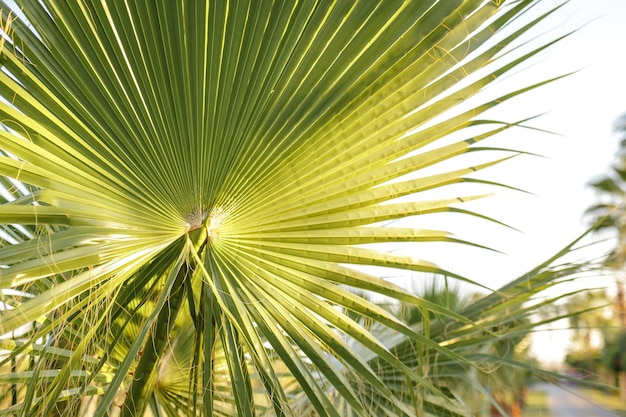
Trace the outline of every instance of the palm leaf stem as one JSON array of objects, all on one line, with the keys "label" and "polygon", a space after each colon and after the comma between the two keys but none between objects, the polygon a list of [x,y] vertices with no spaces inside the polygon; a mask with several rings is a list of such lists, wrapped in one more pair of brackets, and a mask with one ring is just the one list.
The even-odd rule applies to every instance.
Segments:
[{"label": "palm leaf stem", "polygon": [[213,415],[214,390],[214,359],[217,336],[217,325],[214,313],[216,307],[214,300],[214,296],[207,284],[203,282],[201,320],[203,324],[204,369],[203,376],[203,398],[205,415],[209,416]]},{"label": "palm leaf stem", "polygon": [[186,297],[185,281],[190,278],[190,268],[187,263],[183,263],[171,288],[167,302],[159,313],[154,330],[145,342],[142,355],[136,368],[133,381],[130,386],[122,413],[122,417],[131,417],[142,415],[154,380],[154,372],[157,364],[169,344],[169,336],[172,332],[176,318]]}]

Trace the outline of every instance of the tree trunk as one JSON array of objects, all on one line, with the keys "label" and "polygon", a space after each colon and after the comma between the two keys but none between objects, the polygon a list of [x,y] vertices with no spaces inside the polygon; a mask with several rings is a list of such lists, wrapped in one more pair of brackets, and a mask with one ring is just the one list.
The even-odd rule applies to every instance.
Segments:
[{"label": "tree trunk", "polygon": [[[616,281],[617,291],[616,302],[617,314],[619,319],[619,323],[622,330],[626,329],[626,309],[624,297],[625,297],[623,283],[619,277]],[[621,371],[623,372],[619,372],[619,386],[620,398],[622,402],[626,403],[626,372]]]}]

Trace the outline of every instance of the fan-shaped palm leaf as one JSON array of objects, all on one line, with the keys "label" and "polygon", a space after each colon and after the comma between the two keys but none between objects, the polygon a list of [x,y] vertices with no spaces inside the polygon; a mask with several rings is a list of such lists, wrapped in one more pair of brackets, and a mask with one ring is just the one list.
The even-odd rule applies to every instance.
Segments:
[{"label": "fan-shaped palm leaf", "polygon": [[[465,317],[407,293],[384,280],[349,266],[368,265],[432,273],[447,273],[432,263],[363,246],[370,243],[455,241],[447,232],[379,227],[379,222],[438,212],[472,213],[452,206],[479,195],[430,201],[397,199],[450,184],[481,181],[467,176],[505,159],[423,176],[418,170],[477,149],[475,144],[518,124],[477,119],[480,114],[530,88],[524,88],[454,114],[449,111],[549,45],[516,54],[505,54],[544,16],[502,32],[535,2],[518,0],[502,7],[495,1],[179,2],[132,1],[70,2],[19,0],[20,18],[14,22],[5,3],[2,21],[8,35],[1,53],[0,112],[6,129],[0,133],[2,185],[11,193],[0,207],[4,244],[0,251],[0,288],[20,290],[5,293],[0,335],[26,328],[20,339],[3,342],[5,363],[33,358],[29,383],[8,413],[47,415],[65,403],[68,413],[83,396],[98,395],[95,415],[103,416],[112,405],[121,403],[122,416],[141,415],[149,406],[155,414],[251,415],[265,410],[281,416],[295,415],[289,387],[298,387],[318,415],[342,416],[336,397],[357,415],[405,415],[460,412],[457,401],[401,352],[346,315],[344,309],[376,322],[395,335],[440,357],[472,368],[474,361],[432,337],[434,331],[409,327],[351,290],[373,292],[405,301],[455,321],[461,329],[478,329],[475,316]],[[470,127],[479,129],[427,151],[421,148]],[[175,356],[189,384],[171,375]],[[416,400],[413,385],[426,394]],[[13,371],[7,381],[22,382]]]}]

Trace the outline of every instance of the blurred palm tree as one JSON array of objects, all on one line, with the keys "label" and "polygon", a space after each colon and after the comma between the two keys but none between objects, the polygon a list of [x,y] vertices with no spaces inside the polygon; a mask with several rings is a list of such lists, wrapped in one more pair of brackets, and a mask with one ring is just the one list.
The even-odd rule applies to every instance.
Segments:
[{"label": "blurred palm tree", "polygon": [[607,266],[621,271],[626,260],[626,159],[626,115],[624,115],[615,122],[614,130],[622,135],[618,149],[615,156],[615,161],[606,174],[590,182],[589,186],[597,193],[600,202],[588,208],[586,213],[598,231],[608,231],[617,237],[615,246],[606,261]]},{"label": "blurred palm tree", "polygon": [[623,272],[626,261],[626,114],[615,123],[615,130],[622,134],[619,147],[615,157],[615,162],[609,169],[608,173],[590,182],[589,186],[595,191],[600,201],[587,209],[585,213],[596,230],[600,232],[607,231],[616,237],[616,243],[605,262],[606,266],[615,272],[617,292],[617,311],[621,327],[626,329],[626,307],[624,289],[624,279]]},{"label": "blurred palm tree", "polygon": [[[439,381],[444,381],[471,411],[473,415],[486,415],[485,406],[491,404],[489,414],[493,416],[509,415],[513,417],[520,415],[524,389],[527,383],[531,359],[527,356],[529,334],[532,326],[528,317],[522,315],[511,320],[499,318],[497,313],[490,317],[490,307],[483,310],[482,319],[491,323],[490,331],[495,335],[491,340],[476,344],[475,348],[485,355],[500,358],[500,364],[484,363],[489,372],[472,373],[472,378],[467,377],[461,363],[452,362],[445,364],[433,360],[431,366],[431,375]],[[464,291],[457,285],[450,285],[444,277],[443,284],[441,279],[433,280],[424,285],[423,289],[417,292],[426,300],[466,316],[465,310],[471,310],[472,303],[480,303],[485,295],[481,292],[472,292]],[[398,308],[398,316],[409,325],[424,325],[426,321],[429,328],[441,319],[431,311],[424,311],[415,305],[401,302]],[[476,389],[477,385],[482,387],[482,392]]]},{"label": "blurred palm tree", "polygon": [[592,291],[590,290],[569,297],[563,305],[571,327],[573,331],[574,345],[574,350],[580,350],[587,358],[591,360],[593,347],[592,342],[592,331],[600,331],[609,324],[611,318],[606,315],[605,307],[614,305],[605,290]]},{"label": "blurred palm tree", "polygon": [[566,363],[575,368],[584,375],[585,379],[593,381],[603,378],[603,369],[601,369],[601,347],[594,343],[594,335],[596,340],[604,339],[604,343],[609,343],[616,332],[616,315],[607,314],[607,307],[615,307],[614,299],[604,290],[588,290],[569,296],[561,306],[562,314],[568,319],[571,332],[571,341],[566,359]]},{"label": "blurred palm tree", "polygon": [[[3,2],[0,89],[0,192],[0,282],[3,309],[0,324],[0,415],[169,415],[304,415],[304,409],[315,415],[464,415],[467,409],[443,379],[429,375],[434,363],[455,367],[454,377],[462,380],[503,360],[480,348],[497,338],[515,337],[504,323],[530,314],[522,304],[560,276],[578,272],[576,267],[549,268],[547,264],[459,312],[413,295],[358,266],[383,267],[438,274],[468,281],[429,262],[363,245],[387,243],[462,242],[445,231],[384,227],[379,224],[411,216],[448,212],[485,218],[458,205],[484,196],[452,193],[435,201],[420,197],[420,192],[459,183],[493,184],[475,177],[475,173],[510,158],[481,145],[483,140],[525,122],[498,122],[479,115],[543,82],[484,101],[468,101],[488,86],[553,43],[519,49],[515,46],[551,12],[518,21],[538,1],[343,1],[335,2],[205,1],[21,1]],[[376,294],[412,304],[439,319],[409,326],[358,293]],[[477,150],[491,157],[485,162],[423,175],[420,170]]]},{"label": "blurred palm tree", "polygon": [[[614,129],[622,135],[619,147],[615,157],[615,162],[609,169],[607,174],[589,183],[597,194],[600,202],[587,209],[586,213],[589,217],[598,231],[607,231],[616,237],[615,246],[605,261],[605,266],[615,273],[616,293],[616,311],[620,327],[626,330],[626,297],[624,287],[624,267],[626,263],[626,114],[618,119]],[[619,382],[622,400],[626,401],[626,372],[621,372]]]}]

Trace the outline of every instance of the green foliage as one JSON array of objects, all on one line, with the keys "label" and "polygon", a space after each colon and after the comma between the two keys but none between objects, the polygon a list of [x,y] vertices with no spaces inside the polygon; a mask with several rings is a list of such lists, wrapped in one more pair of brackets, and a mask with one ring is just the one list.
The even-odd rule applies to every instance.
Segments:
[{"label": "green foliage", "polygon": [[616,373],[622,372],[626,370],[626,332],[621,331],[611,343],[606,343],[601,356],[599,359],[606,368]]},{"label": "green foliage", "polygon": [[[579,271],[578,265],[553,265],[564,252],[511,283],[458,311],[416,296],[362,268],[394,268],[472,282],[427,261],[395,254],[380,244],[464,243],[444,231],[381,226],[398,219],[441,213],[488,218],[458,206],[484,195],[453,194],[431,202],[419,193],[461,183],[494,184],[477,178],[475,173],[508,159],[479,144],[484,140],[523,123],[490,120],[480,115],[535,86],[525,86],[491,100],[457,107],[550,45],[514,49],[546,15],[517,22],[537,1],[486,2],[477,0],[296,2],[288,1],[84,1],[20,0],[17,20],[3,1],[2,24],[7,34],[0,56],[0,113],[4,129],[0,133],[0,225],[0,286],[4,308],[0,323],[1,415],[188,415],[365,416],[465,415],[469,411],[454,388],[479,382],[476,376],[502,366],[526,367],[493,351],[494,341],[516,340],[533,326],[524,320],[534,309],[524,305],[534,294]],[[409,326],[361,294],[376,294],[415,306],[429,318]],[[489,156],[488,162],[427,174],[421,170],[477,150]]]},{"label": "green foliage", "polygon": [[[607,267],[620,269],[624,266],[626,245],[626,224],[624,220],[624,207],[626,192],[626,137],[620,141],[620,146],[615,156],[615,162],[609,169],[607,173],[589,182],[589,186],[597,193],[599,202],[588,208],[586,212],[595,228],[600,231],[605,230],[616,233],[617,239],[615,248],[606,261]],[[622,116],[615,124],[615,128],[623,137],[626,133],[626,117]]]},{"label": "green foliage", "polygon": [[[615,129],[622,136],[618,150],[615,156],[615,161],[606,174],[590,182],[590,187],[597,193],[598,203],[588,208],[586,213],[590,216],[596,230],[601,231],[608,231],[611,235],[616,237],[613,249],[604,261],[604,265],[615,277],[617,293],[615,298],[613,326],[611,327],[597,320],[593,320],[589,327],[599,327],[598,324],[604,324],[603,334],[605,347],[592,358],[589,352],[585,353],[585,359],[581,360],[573,358],[570,362],[586,369],[591,368],[595,370],[595,365],[602,365],[607,369],[619,374],[625,370],[624,364],[626,359],[626,340],[623,333],[626,326],[626,307],[624,297],[623,269],[626,262],[626,223],[624,219],[626,196],[626,126],[626,117],[622,116],[615,124]],[[622,398],[626,398],[625,381],[622,381]],[[594,317],[588,313],[585,317]]]}]

